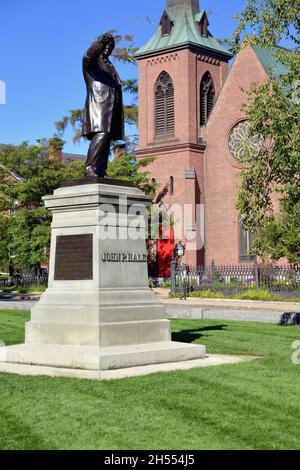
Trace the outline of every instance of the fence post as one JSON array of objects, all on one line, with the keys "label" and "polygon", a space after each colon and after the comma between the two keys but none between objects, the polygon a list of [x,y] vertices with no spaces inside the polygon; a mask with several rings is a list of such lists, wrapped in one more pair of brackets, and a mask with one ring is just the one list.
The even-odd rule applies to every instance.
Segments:
[{"label": "fence post", "polygon": [[215,284],[215,264],[213,259],[211,263],[211,267],[212,283],[212,290],[214,290]]},{"label": "fence post", "polygon": [[175,272],[176,266],[175,258],[176,257],[172,256],[171,267],[171,293],[174,294],[176,293],[176,276]]},{"label": "fence post", "polygon": [[259,276],[259,270],[257,260],[257,258],[254,263],[254,274],[256,287],[257,291],[260,287]]}]

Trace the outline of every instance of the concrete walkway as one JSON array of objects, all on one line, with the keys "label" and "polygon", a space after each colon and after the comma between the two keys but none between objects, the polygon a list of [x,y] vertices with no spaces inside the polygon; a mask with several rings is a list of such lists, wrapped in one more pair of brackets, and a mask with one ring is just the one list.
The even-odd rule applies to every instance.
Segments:
[{"label": "concrete walkway", "polygon": [[283,313],[300,314],[300,303],[296,302],[287,302],[253,301],[229,299],[214,299],[188,298],[184,301],[177,298],[168,298],[169,289],[154,289],[155,292],[166,307],[167,316],[171,318],[208,319],[246,321],[280,323]]},{"label": "concrete walkway", "polygon": [[30,310],[40,298],[41,294],[39,293],[22,294],[17,292],[6,292],[0,291],[0,309],[26,310]]},{"label": "concrete walkway", "polygon": [[36,301],[27,301],[21,300],[17,301],[13,300],[12,301],[8,300],[0,300],[0,310],[29,310],[35,305]]},{"label": "concrete walkway", "polygon": [[181,300],[180,298],[169,298],[169,289],[158,288],[153,290],[165,304],[172,305],[209,307],[216,307],[224,309],[240,309],[240,308],[253,310],[253,308],[261,310],[284,311],[292,311],[300,313],[300,302],[268,301],[256,301],[229,299],[208,299],[190,297],[185,300]]}]

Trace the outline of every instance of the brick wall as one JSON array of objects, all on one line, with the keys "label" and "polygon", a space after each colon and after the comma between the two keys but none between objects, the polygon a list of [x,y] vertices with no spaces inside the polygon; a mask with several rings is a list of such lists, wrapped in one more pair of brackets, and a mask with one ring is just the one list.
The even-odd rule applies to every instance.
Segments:
[{"label": "brick wall", "polygon": [[204,172],[205,182],[205,234],[206,264],[210,263],[212,259],[218,264],[235,264],[239,262],[239,217],[235,206],[236,204],[237,191],[240,181],[240,167],[231,156],[228,146],[228,135],[232,127],[246,116],[241,109],[242,104],[247,98],[241,88],[247,90],[254,81],[262,82],[267,79],[267,75],[252,48],[245,48],[237,56],[207,125],[207,146],[205,156]]}]

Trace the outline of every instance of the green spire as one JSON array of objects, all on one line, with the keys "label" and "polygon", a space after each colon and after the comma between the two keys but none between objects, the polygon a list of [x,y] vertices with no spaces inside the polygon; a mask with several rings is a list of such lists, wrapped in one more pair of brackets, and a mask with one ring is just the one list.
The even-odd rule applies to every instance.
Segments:
[{"label": "green spire", "polygon": [[200,12],[199,5],[199,0],[167,0],[166,5],[166,9],[173,8],[184,8],[190,11],[193,15],[194,16],[198,13]]},{"label": "green spire", "polygon": [[161,51],[172,49],[184,45],[195,45],[200,47],[223,55],[229,60],[232,56],[216,39],[212,37],[210,33],[206,36],[202,35],[200,25],[206,15],[204,10],[200,12],[199,4],[199,0],[167,0],[165,9],[162,16],[167,15],[172,24],[171,30],[169,34],[163,34],[161,24],[149,42],[139,50],[136,55],[138,57]]}]

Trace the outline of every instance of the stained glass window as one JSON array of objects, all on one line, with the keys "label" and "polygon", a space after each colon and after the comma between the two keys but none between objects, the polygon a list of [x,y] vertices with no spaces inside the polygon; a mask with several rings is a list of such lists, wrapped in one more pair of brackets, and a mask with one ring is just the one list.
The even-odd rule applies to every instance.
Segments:
[{"label": "stained glass window", "polygon": [[249,134],[250,124],[248,120],[243,120],[234,126],[230,133],[229,138],[229,147],[231,154],[237,161],[241,161],[248,156],[250,152],[258,152],[260,148],[260,143],[258,139],[250,137]]}]

